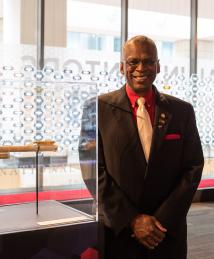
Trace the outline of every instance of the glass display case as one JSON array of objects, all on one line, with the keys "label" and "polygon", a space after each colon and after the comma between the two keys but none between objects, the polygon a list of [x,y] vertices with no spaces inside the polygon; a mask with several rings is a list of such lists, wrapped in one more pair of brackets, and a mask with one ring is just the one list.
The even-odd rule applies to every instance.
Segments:
[{"label": "glass display case", "polygon": [[[43,71],[38,71],[31,66],[25,66],[22,72],[16,74],[11,67],[4,70],[4,80],[0,80],[0,200],[0,234],[33,230],[90,222],[96,222],[97,218],[96,150],[96,104],[97,86],[96,82],[84,83],[83,81],[79,82],[77,77],[70,80],[72,71],[66,70],[61,73],[47,68]],[[14,78],[7,77],[7,73],[13,74]]]}]

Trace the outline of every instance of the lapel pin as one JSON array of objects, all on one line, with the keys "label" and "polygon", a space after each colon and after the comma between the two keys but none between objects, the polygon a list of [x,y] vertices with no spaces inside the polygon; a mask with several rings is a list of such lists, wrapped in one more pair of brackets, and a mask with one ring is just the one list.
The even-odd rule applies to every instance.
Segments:
[{"label": "lapel pin", "polygon": [[160,117],[164,119],[165,117],[166,119],[166,115],[163,113],[162,112],[160,116],[162,116]]},{"label": "lapel pin", "polygon": [[160,115],[158,128],[162,128],[166,123],[166,115],[163,113],[160,114]]}]

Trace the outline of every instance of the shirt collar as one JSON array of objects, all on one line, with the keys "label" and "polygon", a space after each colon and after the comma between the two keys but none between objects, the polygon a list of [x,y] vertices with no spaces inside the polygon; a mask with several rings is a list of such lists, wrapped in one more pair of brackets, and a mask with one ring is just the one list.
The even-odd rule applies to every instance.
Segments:
[{"label": "shirt collar", "polygon": [[[131,106],[134,108],[136,104],[137,99],[141,96],[139,96],[131,89],[132,88],[127,85],[129,84],[126,84],[126,92],[129,99],[131,103]],[[155,102],[155,98],[153,90],[152,89],[144,96],[146,105],[149,107],[153,106]]]}]

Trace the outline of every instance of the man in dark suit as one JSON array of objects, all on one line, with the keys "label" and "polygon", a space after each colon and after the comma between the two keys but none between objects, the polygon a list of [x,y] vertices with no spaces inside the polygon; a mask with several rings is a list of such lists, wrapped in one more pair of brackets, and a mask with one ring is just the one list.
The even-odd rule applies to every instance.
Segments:
[{"label": "man in dark suit", "polygon": [[[126,84],[119,90],[99,96],[98,105],[98,140],[99,208],[99,220],[104,226],[105,249],[104,254],[104,259],[186,259],[187,249],[187,230],[186,217],[195,192],[200,181],[204,162],[201,145],[196,125],[194,112],[191,104],[174,97],[158,92],[153,83],[160,68],[156,46],[152,40],[144,36],[136,36],[125,43],[123,50],[123,58],[120,69],[126,80]],[[145,156],[144,147],[141,142],[137,125],[137,101],[139,97],[144,97],[146,109],[148,113],[152,127],[152,136],[149,157]]]}]

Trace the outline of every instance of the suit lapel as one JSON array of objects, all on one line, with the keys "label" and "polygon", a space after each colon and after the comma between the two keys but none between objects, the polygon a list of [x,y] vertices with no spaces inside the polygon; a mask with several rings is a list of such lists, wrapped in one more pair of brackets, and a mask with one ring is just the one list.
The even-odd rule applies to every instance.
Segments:
[{"label": "suit lapel", "polygon": [[136,139],[137,128],[136,123],[133,116],[131,105],[127,96],[126,92],[125,87],[123,87],[118,91],[118,95],[115,95],[115,97],[111,103],[112,107],[112,111],[114,115],[116,120],[120,125],[123,129],[123,130],[124,131],[119,134],[124,134],[124,139],[123,143],[129,143],[129,144]]},{"label": "suit lapel", "polygon": [[171,113],[168,109],[168,102],[166,98],[163,94],[159,94],[159,93],[155,88],[156,100],[156,104],[155,119],[154,126],[153,137],[152,141],[150,157],[151,157],[156,153],[158,152],[162,144],[170,122],[172,118],[172,114]]},{"label": "suit lapel", "polygon": [[[137,126],[132,113],[131,106],[126,93],[125,86],[118,90],[118,92],[113,95],[115,96],[108,101],[110,105],[114,116],[116,120],[124,130],[120,133],[120,137],[122,135],[122,148],[128,152],[130,148],[136,147],[139,152],[139,156],[143,156],[142,163],[144,164],[146,163],[144,154],[138,134]],[[156,102],[155,117],[153,135],[150,154],[149,162],[158,151],[162,144],[170,122],[172,117],[172,115],[168,108],[168,103],[167,99],[164,95],[159,93],[155,87],[154,87]]]},{"label": "suit lapel", "polygon": [[141,156],[145,159],[141,159],[143,166],[146,162],[143,150],[141,144],[140,139],[138,135],[138,131],[135,119],[134,118],[131,105],[127,95],[126,93],[125,86],[118,91],[118,93],[111,100],[112,111],[116,120],[120,125],[119,129],[120,128],[122,128],[122,132],[120,132],[120,141],[119,142],[124,153],[125,152],[129,152],[134,149],[139,153],[139,156]]}]

